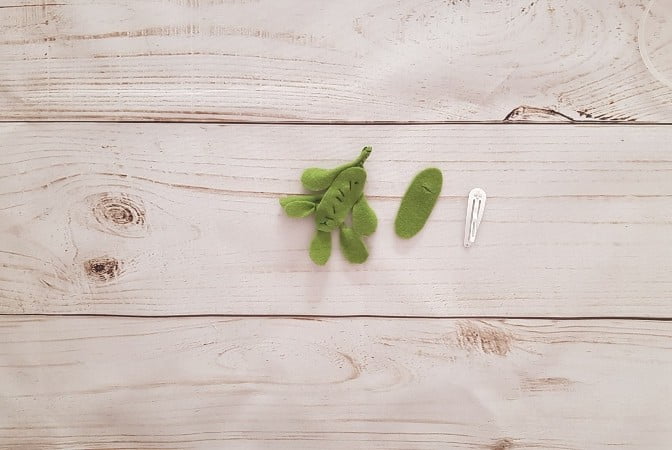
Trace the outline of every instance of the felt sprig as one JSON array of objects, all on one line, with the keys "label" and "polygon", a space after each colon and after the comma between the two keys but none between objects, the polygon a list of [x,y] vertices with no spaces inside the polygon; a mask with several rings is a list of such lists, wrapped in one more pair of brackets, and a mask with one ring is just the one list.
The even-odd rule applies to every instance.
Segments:
[{"label": "felt sprig", "polygon": [[[361,264],[367,260],[369,252],[361,236],[369,236],[377,229],[377,216],[364,197],[364,187],[367,177],[363,165],[371,153],[372,147],[365,147],[355,160],[332,169],[314,168],[305,169],[300,180],[305,188],[318,193],[310,195],[292,195],[280,199],[280,204],[288,216],[300,218],[315,214],[316,232],[310,244],[309,255],[314,264],[325,265],[331,254],[331,231],[339,230],[341,252],[350,263]],[[346,223],[351,216],[351,227]]]}]

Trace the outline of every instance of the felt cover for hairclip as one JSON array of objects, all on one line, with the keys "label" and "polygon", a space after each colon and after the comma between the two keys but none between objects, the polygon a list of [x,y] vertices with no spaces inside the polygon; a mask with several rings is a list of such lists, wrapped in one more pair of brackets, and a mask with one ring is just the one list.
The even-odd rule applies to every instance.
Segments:
[{"label": "felt cover for hairclip", "polygon": [[441,191],[443,179],[441,171],[436,168],[429,168],[420,172],[415,176],[402,199],[395,221],[395,231],[398,236],[405,239],[411,238],[415,235],[423,228],[429,217],[436,203]]}]

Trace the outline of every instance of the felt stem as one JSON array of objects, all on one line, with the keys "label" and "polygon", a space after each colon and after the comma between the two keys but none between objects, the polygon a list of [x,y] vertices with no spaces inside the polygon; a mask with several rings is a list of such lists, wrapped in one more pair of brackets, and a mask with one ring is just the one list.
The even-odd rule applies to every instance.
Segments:
[{"label": "felt stem", "polygon": [[370,155],[372,151],[372,147],[370,146],[365,146],[360,153],[360,155],[353,161],[352,166],[363,166],[365,162],[368,158]]}]

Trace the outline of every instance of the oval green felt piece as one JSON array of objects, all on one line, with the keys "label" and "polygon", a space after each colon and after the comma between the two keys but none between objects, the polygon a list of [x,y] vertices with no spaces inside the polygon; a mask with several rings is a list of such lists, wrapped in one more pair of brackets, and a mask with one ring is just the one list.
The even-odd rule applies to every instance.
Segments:
[{"label": "oval green felt piece", "polygon": [[307,201],[317,203],[322,199],[322,195],[291,195],[284,197],[280,198],[279,201],[280,205],[284,208],[288,204],[295,201]]},{"label": "oval green felt piece", "polygon": [[369,205],[364,195],[362,195],[358,201],[354,205],[352,211],[352,227],[355,232],[362,236],[369,236],[374,233],[377,228],[378,221],[375,213]]},{"label": "oval green felt piece", "polygon": [[415,235],[423,228],[431,213],[441,192],[443,178],[440,170],[436,168],[428,168],[417,174],[408,188],[403,198],[395,220],[395,231],[398,236],[405,239],[411,238]]},{"label": "oval green felt piece", "polygon": [[332,246],[331,239],[331,232],[327,232],[317,231],[312,240],[310,245],[309,254],[310,257],[313,262],[318,265],[324,265],[330,258]]},{"label": "oval green felt piece", "polygon": [[301,177],[301,182],[306,189],[313,191],[321,191],[329,188],[340,173],[349,168],[359,166],[361,167],[369,156],[372,150],[372,147],[368,146],[363,148],[359,156],[353,161],[332,169],[314,168],[309,168],[304,171]]},{"label": "oval green felt piece", "polygon": [[299,200],[288,203],[284,208],[287,215],[291,217],[295,217],[300,218],[305,217],[313,213],[316,207],[316,203],[308,201]]},{"label": "oval green felt piece", "polygon": [[316,209],[316,219],[317,229],[321,231],[331,231],[338,227],[345,219],[355,203],[362,195],[364,186],[366,179],[366,173],[362,167],[351,167],[341,172],[336,178],[324,195]]},{"label": "oval green felt piece", "polygon": [[349,263],[359,264],[363,263],[368,259],[369,253],[361,237],[351,228],[343,226],[341,227],[339,232],[340,238],[340,244],[341,252]]}]

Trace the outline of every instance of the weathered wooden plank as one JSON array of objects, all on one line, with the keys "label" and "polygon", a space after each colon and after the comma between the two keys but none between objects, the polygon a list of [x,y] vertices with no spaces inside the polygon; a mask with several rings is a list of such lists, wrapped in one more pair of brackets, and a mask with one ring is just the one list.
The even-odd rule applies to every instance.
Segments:
[{"label": "weathered wooden plank", "polygon": [[[348,314],[459,316],[624,316],[669,317],[672,286],[672,167],[668,128],[652,126],[347,126],[343,127],[157,124],[7,124],[0,127],[0,307],[2,313],[225,314]],[[299,177],[305,166],[334,166],[358,153],[364,144],[374,145],[366,191],[381,220],[379,230],[369,241],[371,258],[363,267],[345,264],[337,249],[326,267],[318,268],[309,261],[306,250],[314,229],[313,221],[285,217],[276,201],[282,193],[301,192]],[[437,166],[445,172],[445,186],[430,222],[416,238],[404,242],[394,235],[392,225],[400,199],[414,173],[425,166]],[[467,192],[476,185],[484,188],[490,197],[476,246],[467,250],[462,245]]]},{"label": "weathered wooden plank", "polygon": [[521,449],[668,449],[672,444],[669,374],[672,370],[672,324],[668,322],[604,320],[559,321],[490,321],[391,319],[333,319],[329,320],[168,318],[164,319],[79,318],[29,318],[16,316],[0,318],[0,440],[11,448],[218,448],[257,449],[261,448],[464,449],[516,450]]},{"label": "weathered wooden plank", "polygon": [[98,1],[94,2],[14,0],[0,6],[0,119],[59,119],[265,121],[417,121],[530,119],[557,120],[579,119],[672,122],[672,4],[667,1],[629,0],[614,2],[576,0],[446,1],[385,0],[322,2],[307,0],[268,0],[216,1],[208,0]]}]

